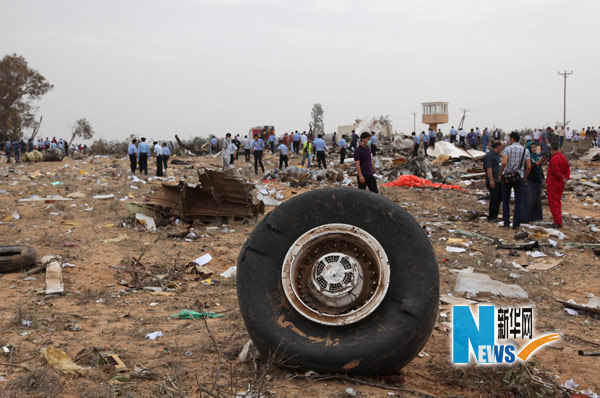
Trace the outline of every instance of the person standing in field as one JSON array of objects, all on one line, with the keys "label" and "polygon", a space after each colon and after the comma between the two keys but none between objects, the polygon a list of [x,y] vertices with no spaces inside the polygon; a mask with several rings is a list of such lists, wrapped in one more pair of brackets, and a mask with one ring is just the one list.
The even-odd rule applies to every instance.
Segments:
[{"label": "person standing in field", "polygon": [[355,130],[352,130],[351,137],[350,149],[355,150],[357,146],[359,137],[358,136],[355,132]]},{"label": "person standing in field", "polygon": [[[260,165],[263,173],[266,172],[262,161],[263,157],[264,141],[257,135],[252,142],[253,153],[254,159],[254,166],[255,174],[258,174],[258,165]],[[273,138],[274,136],[273,132],[272,134]]]},{"label": "person standing in field", "polygon": [[242,145],[244,150],[245,160],[246,162],[250,162],[250,158],[251,140],[247,137],[249,136],[245,135],[243,140],[242,141]]},{"label": "person standing in field", "polygon": [[340,139],[338,144],[339,148],[340,156],[340,164],[343,164],[345,159],[346,153],[346,145],[347,147],[346,137],[344,134]]},{"label": "person standing in field", "polygon": [[7,140],[5,144],[5,154],[7,158],[7,163],[11,163],[12,145],[10,141],[11,140]]},{"label": "person standing in field", "polygon": [[211,154],[216,154],[217,152],[217,138],[213,135],[210,140],[211,146]]},{"label": "person standing in field", "polygon": [[129,145],[128,148],[128,155],[130,160],[130,164],[131,174],[135,174],[137,162],[138,154],[137,145],[136,147],[137,139],[133,139]]},{"label": "person standing in field", "polygon": [[542,221],[543,217],[541,198],[542,189],[544,174],[543,176],[542,165],[546,158],[539,156],[539,146],[537,142],[533,141],[525,145],[531,157],[531,170],[524,185],[523,196],[523,221],[525,222]]},{"label": "person standing in field", "polygon": [[378,139],[375,132],[371,132],[370,145],[371,149],[371,153],[373,157],[375,157],[377,153],[377,143]]},{"label": "person standing in field", "polygon": [[553,219],[553,228],[562,228],[563,223],[562,216],[562,196],[566,183],[570,177],[570,167],[566,158],[559,148],[557,142],[553,141],[550,147],[552,156],[551,156],[548,168],[546,182],[548,203]]},{"label": "person standing in field", "polygon": [[500,204],[502,201],[502,185],[500,177],[500,168],[501,160],[499,155],[502,150],[502,144],[498,141],[493,141],[490,149],[486,154],[483,159],[486,183],[486,187],[488,188],[490,194],[490,198],[488,216],[487,220],[493,222],[497,220],[499,211]]},{"label": "person standing in field", "polygon": [[450,130],[450,143],[453,144],[455,143],[457,134],[457,130],[456,130],[453,125]]},{"label": "person standing in field", "polygon": [[[287,169],[288,165],[288,148],[280,139],[278,148],[280,156],[279,163],[279,169],[282,169],[283,163]],[[294,145],[295,147],[296,143],[294,140]]]},{"label": "person standing in field", "polygon": [[516,131],[509,134],[510,145],[503,149],[503,157],[500,172],[502,180],[502,194],[503,224],[505,228],[510,228],[510,207],[511,191],[514,191],[514,201],[515,205],[513,219],[513,229],[518,229],[520,225],[522,216],[522,195],[524,182],[527,178],[531,169],[531,160],[528,152],[524,147],[520,145],[520,136]]},{"label": "person standing in field", "polygon": [[420,141],[420,136],[418,135],[413,131],[412,134],[414,144],[413,147],[412,157],[417,157],[421,140]]},{"label": "person standing in field", "polygon": [[167,171],[168,167],[168,161],[170,157],[171,153],[169,148],[168,147],[166,142],[162,144],[162,156],[163,168],[165,172]]},{"label": "person standing in field", "polygon": [[490,138],[489,133],[487,127],[483,130],[481,138],[482,150],[484,152],[486,152],[488,148],[489,138]]},{"label": "person standing in field", "polygon": [[322,137],[322,134],[318,134],[318,138],[314,140],[314,147],[316,152],[316,156],[319,170],[321,168],[321,164],[325,169],[327,168],[325,151],[327,150],[326,144]]},{"label": "person standing in field", "polygon": [[357,171],[358,187],[360,189],[366,189],[367,186],[371,192],[378,193],[377,182],[374,174],[378,172],[377,171],[373,161],[371,152],[367,145],[367,144],[371,137],[368,132],[363,132],[360,137],[360,144],[354,152],[354,158]]},{"label": "person standing in field", "polygon": [[140,173],[140,175],[143,171],[146,176],[148,173],[148,157],[150,152],[148,144],[146,142],[146,138],[142,136],[141,141],[138,145],[138,157]]},{"label": "person standing in field", "polygon": [[154,148],[154,152],[156,163],[157,169],[156,176],[163,176],[163,172],[162,151],[162,147],[158,144],[157,140],[153,142]]},{"label": "person standing in field", "polygon": [[307,136],[307,141],[303,144],[302,149],[302,157],[301,166],[304,167],[305,161],[306,160],[308,160],[307,167],[310,168],[311,166],[311,158],[313,154],[313,143],[311,138]]}]

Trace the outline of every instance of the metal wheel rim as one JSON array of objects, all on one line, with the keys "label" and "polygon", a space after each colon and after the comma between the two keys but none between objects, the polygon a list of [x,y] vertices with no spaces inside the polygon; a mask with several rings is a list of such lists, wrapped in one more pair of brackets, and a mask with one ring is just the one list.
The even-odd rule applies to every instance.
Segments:
[{"label": "metal wheel rim", "polygon": [[361,228],[347,224],[337,223],[318,226],[301,235],[289,249],[285,257],[282,269],[282,284],[285,295],[294,309],[304,317],[319,324],[339,326],[355,323],[365,318],[375,311],[383,300],[389,287],[390,273],[389,260],[381,244],[371,235]]}]

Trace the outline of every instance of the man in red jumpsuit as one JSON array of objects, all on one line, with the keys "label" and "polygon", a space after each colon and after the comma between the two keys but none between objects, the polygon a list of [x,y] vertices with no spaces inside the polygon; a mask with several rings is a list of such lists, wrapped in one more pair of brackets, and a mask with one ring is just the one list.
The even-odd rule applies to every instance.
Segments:
[{"label": "man in red jumpsuit", "polygon": [[554,227],[557,228],[562,228],[562,205],[561,201],[563,192],[566,182],[570,177],[570,168],[566,158],[559,149],[558,142],[552,142],[550,147],[552,155],[549,164],[547,172],[547,181],[546,179],[548,204],[553,217]]}]

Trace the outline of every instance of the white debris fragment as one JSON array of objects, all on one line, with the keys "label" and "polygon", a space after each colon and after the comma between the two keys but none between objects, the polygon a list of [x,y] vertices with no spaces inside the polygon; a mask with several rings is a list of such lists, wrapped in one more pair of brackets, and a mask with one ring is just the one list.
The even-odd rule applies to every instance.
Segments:
[{"label": "white debris fragment", "polygon": [[271,198],[260,193],[257,194],[257,199],[263,201],[263,203],[267,206],[279,206],[282,202],[278,200]]},{"label": "white debris fragment", "polygon": [[115,198],[114,194],[106,194],[104,195],[97,195],[93,196],[93,199],[97,199],[102,200],[112,199]]},{"label": "white debris fragment", "polygon": [[235,277],[236,275],[237,268],[236,266],[232,266],[227,269],[227,270],[220,274],[221,277],[228,278]]},{"label": "white debris fragment", "polygon": [[457,292],[463,292],[468,294],[466,295],[475,295],[481,292],[488,292],[494,295],[499,295],[511,298],[517,298],[524,299],[528,298],[528,294],[520,286],[507,284],[491,279],[488,275],[474,272],[469,273],[459,272],[456,281],[454,290]]},{"label": "white debris fragment", "polygon": [[526,254],[534,258],[547,257],[545,256],[547,255],[540,251],[527,251]]},{"label": "white debris fragment", "polygon": [[563,385],[565,388],[574,390],[575,389],[580,386],[579,385],[579,384],[573,381],[575,380],[572,379],[568,379]]},{"label": "white debris fragment", "polygon": [[466,252],[466,249],[452,246],[446,246],[445,250],[448,252],[453,253],[459,253]]},{"label": "white debris fragment", "polygon": [[162,331],[157,331],[149,333],[145,337],[151,340],[154,340],[158,338],[158,337],[162,337],[163,335]]},{"label": "white debris fragment", "polygon": [[205,254],[194,260],[192,261],[194,262],[200,266],[202,266],[208,263],[212,260],[212,256],[208,253]]},{"label": "white debris fragment", "polygon": [[156,230],[156,225],[153,217],[150,217],[144,214],[140,213],[136,213],[135,219],[139,222],[147,228],[145,229],[152,231]]},{"label": "white debris fragment", "polygon": [[578,311],[570,308],[566,308],[566,306],[564,309],[568,315],[576,316],[579,315]]}]

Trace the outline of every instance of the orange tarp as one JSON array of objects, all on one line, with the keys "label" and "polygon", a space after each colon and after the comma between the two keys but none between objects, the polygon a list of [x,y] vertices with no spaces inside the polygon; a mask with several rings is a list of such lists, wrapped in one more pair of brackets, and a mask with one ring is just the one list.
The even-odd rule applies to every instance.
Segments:
[{"label": "orange tarp", "polygon": [[410,187],[423,187],[430,188],[447,189],[464,190],[463,188],[457,185],[450,185],[439,183],[432,183],[431,181],[419,177],[414,175],[402,175],[392,182],[384,184],[383,185],[387,187],[397,187],[401,186]]}]

